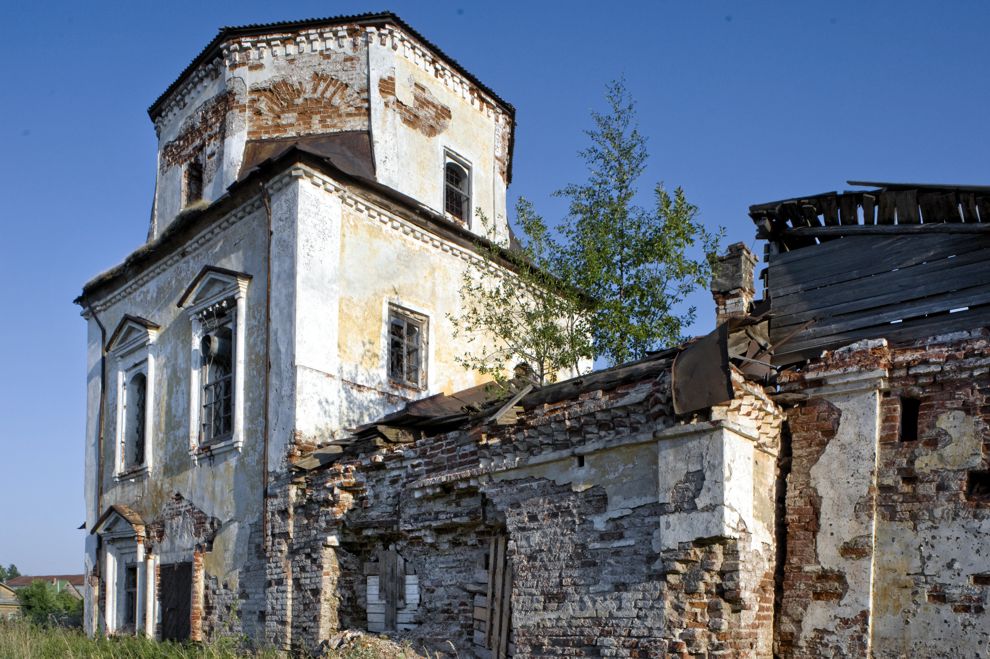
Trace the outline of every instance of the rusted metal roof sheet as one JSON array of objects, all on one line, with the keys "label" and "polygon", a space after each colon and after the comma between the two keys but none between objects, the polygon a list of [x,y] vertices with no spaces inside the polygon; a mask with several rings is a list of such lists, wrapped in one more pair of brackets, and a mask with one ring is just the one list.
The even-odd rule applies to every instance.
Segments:
[{"label": "rusted metal roof sheet", "polygon": [[733,399],[728,350],[729,329],[728,324],[722,323],[712,332],[690,344],[677,354],[673,361],[671,377],[672,396],[674,411],[677,415],[685,414],[709,408],[714,405]]},{"label": "rusted metal roof sheet", "polygon": [[279,158],[293,148],[327,159],[336,167],[348,175],[370,180],[375,180],[375,170],[370,137],[367,131],[348,131],[332,134],[264,140],[249,140],[246,145],[238,179],[243,178],[252,170],[264,162],[273,159]]}]

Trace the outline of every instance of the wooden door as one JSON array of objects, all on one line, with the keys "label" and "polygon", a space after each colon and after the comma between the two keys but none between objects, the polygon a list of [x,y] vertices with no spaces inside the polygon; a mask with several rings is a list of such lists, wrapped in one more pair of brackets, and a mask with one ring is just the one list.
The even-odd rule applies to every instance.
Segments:
[{"label": "wooden door", "polygon": [[161,604],[162,640],[172,640],[181,641],[188,640],[190,636],[191,592],[192,580],[192,563],[186,562],[160,566],[160,575],[159,596]]},{"label": "wooden door", "polygon": [[507,537],[503,533],[491,538],[489,550],[489,563],[485,640],[487,646],[492,652],[493,659],[503,659],[512,655],[510,644],[512,576],[512,567],[507,554]]}]

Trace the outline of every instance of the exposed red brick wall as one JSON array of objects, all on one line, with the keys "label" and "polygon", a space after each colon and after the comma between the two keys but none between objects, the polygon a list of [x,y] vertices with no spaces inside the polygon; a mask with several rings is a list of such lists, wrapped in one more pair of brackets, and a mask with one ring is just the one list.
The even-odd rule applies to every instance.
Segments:
[{"label": "exposed red brick wall", "polygon": [[448,127],[452,118],[452,113],[449,107],[444,105],[424,86],[418,83],[413,83],[413,105],[409,106],[399,100],[396,95],[396,81],[394,75],[379,79],[378,88],[386,106],[398,112],[403,123],[407,126],[420,132],[427,137],[434,137],[444,132]]}]

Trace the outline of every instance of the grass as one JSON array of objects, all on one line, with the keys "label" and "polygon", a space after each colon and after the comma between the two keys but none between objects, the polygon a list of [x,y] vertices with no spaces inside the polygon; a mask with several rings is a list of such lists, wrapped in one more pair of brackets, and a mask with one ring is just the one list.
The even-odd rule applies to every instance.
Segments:
[{"label": "grass", "polygon": [[[0,622],[0,659],[238,659],[242,658],[263,659],[283,659],[289,655],[272,650],[250,651],[239,639],[227,638],[204,644],[161,642],[138,637],[88,638],[80,630],[41,627],[22,620]],[[401,647],[384,639],[372,635],[356,634],[338,649],[327,651],[322,657],[326,659],[372,659],[382,657],[419,657],[407,647]]]}]

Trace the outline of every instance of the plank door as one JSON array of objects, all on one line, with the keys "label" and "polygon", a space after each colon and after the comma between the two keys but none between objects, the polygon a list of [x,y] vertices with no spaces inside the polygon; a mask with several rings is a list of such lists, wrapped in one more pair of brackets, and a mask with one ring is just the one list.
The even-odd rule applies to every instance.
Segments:
[{"label": "plank door", "polygon": [[509,641],[511,615],[512,569],[507,553],[507,537],[503,533],[491,538],[489,550],[489,572],[485,635],[486,647],[491,650],[493,659],[501,659],[512,656]]},{"label": "plank door", "polygon": [[160,573],[159,595],[161,603],[162,640],[172,640],[181,641],[188,640],[190,636],[192,566],[190,562],[160,565]]}]

